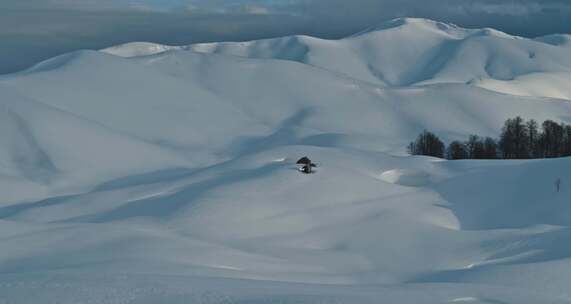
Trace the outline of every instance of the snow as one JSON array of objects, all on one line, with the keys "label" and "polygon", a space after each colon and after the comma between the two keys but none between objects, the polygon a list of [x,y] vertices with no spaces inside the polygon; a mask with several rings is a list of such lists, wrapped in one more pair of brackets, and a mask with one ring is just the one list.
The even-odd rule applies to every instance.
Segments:
[{"label": "snow", "polygon": [[407,169],[409,170],[396,169],[383,172],[380,177],[384,181],[389,183],[396,184],[406,186],[422,186],[427,185],[430,181],[430,175],[426,172],[421,170]]},{"label": "snow", "polygon": [[[533,73],[556,74],[559,82],[570,81],[571,61],[568,50],[569,35],[552,35],[538,38],[534,40],[509,35],[493,29],[466,29],[450,24],[415,18],[401,18],[386,22],[365,31],[340,40],[327,40],[304,36],[293,36],[245,42],[229,42],[198,44],[176,48],[191,51],[265,59],[278,59],[304,63],[377,85],[402,86],[442,83],[471,83],[476,86],[483,80],[482,87],[503,93],[517,91],[522,96],[536,96],[538,90],[527,91],[528,81],[519,81],[519,79]],[[134,45],[129,44],[102,51],[130,58],[133,53],[156,54],[166,50],[173,50],[172,47],[152,44]],[[549,94],[549,88],[542,91],[548,97],[559,98],[559,94]],[[488,82],[504,81],[503,85],[488,85]]]},{"label": "snow", "polygon": [[172,46],[164,45],[148,42],[132,42],[110,47],[105,49],[104,52],[118,56],[127,57],[133,57],[151,55],[160,53],[172,50],[183,50],[186,48],[182,46]]},{"label": "snow", "polygon": [[[133,43],[101,51],[81,51],[56,57],[29,70],[0,77],[0,303],[130,303],[570,303],[569,283],[571,206],[568,202],[571,158],[518,161],[452,161],[406,155],[405,146],[426,128],[447,141],[466,138],[470,134],[496,137],[505,119],[518,115],[540,121],[551,119],[571,123],[569,80],[571,55],[565,47],[511,36],[489,29],[469,29],[422,19],[399,19],[337,41],[298,36],[242,43],[222,43],[166,48],[148,43]],[[294,162],[305,155],[318,164],[316,174],[300,175]],[[562,192],[555,192],[555,179],[562,179]]]}]

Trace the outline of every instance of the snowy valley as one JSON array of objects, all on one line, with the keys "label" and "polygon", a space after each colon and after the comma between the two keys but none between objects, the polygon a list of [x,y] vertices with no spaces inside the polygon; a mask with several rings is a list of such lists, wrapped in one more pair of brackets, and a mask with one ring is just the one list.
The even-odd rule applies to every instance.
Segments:
[{"label": "snowy valley", "polygon": [[[102,303],[571,303],[571,158],[536,160],[450,160],[407,155],[405,146],[426,128],[439,134],[447,142],[464,139],[471,134],[497,137],[505,120],[518,115],[527,119],[571,122],[571,40],[568,35],[554,35],[532,39],[513,36],[491,29],[468,29],[429,20],[405,18],[388,22],[338,41],[296,36],[248,42],[213,43],[174,47],[147,43],[130,43],[98,51],[86,50],[62,55],[15,74],[0,75],[0,303]],[[294,162],[305,155],[319,164],[315,174],[301,175]],[[554,181],[562,179],[562,192],[555,192]]]}]

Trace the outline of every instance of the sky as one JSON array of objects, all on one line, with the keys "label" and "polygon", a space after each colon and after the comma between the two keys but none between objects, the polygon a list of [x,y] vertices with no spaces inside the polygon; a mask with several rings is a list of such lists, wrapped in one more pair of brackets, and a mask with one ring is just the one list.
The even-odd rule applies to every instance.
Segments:
[{"label": "sky", "polygon": [[519,36],[534,37],[554,33],[571,33],[571,0],[0,0],[0,74],[17,72],[41,61],[60,54],[80,49],[99,49],[122,43],[136,41],[148,41],[174,45],[182,45],[200,42],[249,40],[296,34],[303,34],[326,38],[340,38],[394,18],[403,17],[418,17],[453,23],[466,27],[491,27]]}]

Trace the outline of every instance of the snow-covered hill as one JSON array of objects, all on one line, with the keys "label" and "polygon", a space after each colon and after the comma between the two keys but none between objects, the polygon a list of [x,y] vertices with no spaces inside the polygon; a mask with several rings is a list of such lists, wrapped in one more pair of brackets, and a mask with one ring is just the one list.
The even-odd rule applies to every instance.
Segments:
[{"label": "snow-covered hill", "polygon": [[[520,161],[450,161],[405,155],[404,146],[425,128],[435,132],[448,141],[474,134],[497,136],[505,119],[515,116],[571,122],[571,92],[566,86],[571,66],[571,55],[564,45],[517,38],[488,29],[470,30],[426,20],[400,19],[336,42],[307,37],[288,37],[261,41],[172,47],[135,43],[100,51],[81,51],[56,57],[24,72],[0,77],[0,303],[319,303],[569,303],[571,207],[568,203],[571,159]],[[303,175],[296,170],[295,161],[305,154],[318,163],[317,174]],[[563,182],[562,192],[557,193],[553,182],[559,177]]]},{"label": "snow-covered hill", "polygon": [[[392,86],[403,86],[442,83],[468,83],[499,92],[535,97],[540,92],[548,97],[571,99],[571,91],[567,84],[571,79],[571,54],[568,49],[569,35],[552,35],[531,40],[513,36],[491,29],[465,29],[452,25],[424,19],[405,18],[390,21],[373,28],[340,40],[326,40],[305,36],[295,36],[237,43],[231,42],[200,44],[181,47],[174,47],[145,43],[132,43],[103,50],[108,53],[129,57],[133,54],[157,54],[168,50],[183,49],[200,52],[233,55],[245,57],[279,59],[300,62],[343,74],[367,82]],[[542,78],[544,74],[549,74],[544,82],[528,81],[529,77]],[[541,86],[540,90],[528,89],[529,84],[533,87]]]}]

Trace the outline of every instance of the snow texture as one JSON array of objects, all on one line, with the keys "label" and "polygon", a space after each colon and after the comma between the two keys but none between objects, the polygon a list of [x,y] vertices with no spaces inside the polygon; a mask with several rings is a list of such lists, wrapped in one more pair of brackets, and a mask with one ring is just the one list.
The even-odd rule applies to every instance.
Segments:
[{"label": "snow texture", "polygon": [[[506,161],[451,161],[406,155],[405,146],[425,128],[440,135],[444,141],[464,139],[470,134],[497,137],[504,120],[518,115],[540,121],[550,119],[571,123],[571,54],[566,35],[533,40],[515,37],[490,29],[467,29],[423,19],[397,19],[344,39],[332,41],[303,36],[288,37],[241,43],[219,43],[174,47],[137,42],[100,51],[80,51],[56,57],[26,71],[0,77],[0,303],[492,303],[570,303],[571,261],[571,182],[570,159]],[[316,175],[299,174],[294,161],[306,155],[319,165]],[[562,190],[557,194],[554,182],[560,177]]]}]

